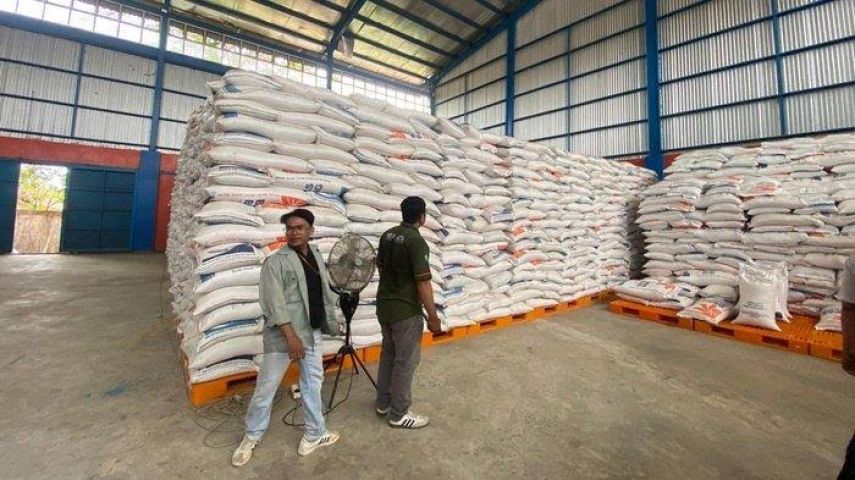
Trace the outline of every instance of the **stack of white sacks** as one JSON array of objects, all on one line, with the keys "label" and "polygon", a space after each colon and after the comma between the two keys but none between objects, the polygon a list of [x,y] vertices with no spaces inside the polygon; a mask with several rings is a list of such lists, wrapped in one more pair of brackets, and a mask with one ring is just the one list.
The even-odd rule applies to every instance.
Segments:
[{"label": "stack of white sacks", "polygon": [[[359,95],[348,97],[279,78],[233,70],[211,85],[212,97],[191,116],[176,175],[167,251],[174,310],[178,313],[191,383],[258,369],[255,357],[263,351],[258,287],[262,262],[285,243],[282,215],[305,205],[316,214],[314,243],[326,257],[338,238],[348,232],[365,237],[377,248],[381,233],[400,222],[399,202],[409,195],[419,195],[427,201],[428,219],[421,233],[430,246],[434,289],[445,328],[478,322],[596,293],[628,277],[633,262],[627,211],[643,187],[653,182],[653,174],[637,167],[579,156],[510,138],[486,134],[433,116],[405,111]],[[377,276],[364,290],[352,326],[357,347],[379,344],[381,337],[375,311]],[[342,341],[339,337],[325,339],[325,352],[334,353]]]},{"label": "stack of white sacks", "polygon": [[[710,299],[721,311],[715,318],[727,318],[740,296],[739,286],[752,272],[740,276],[740,268],[745,265],[780,271],[788,280],[787,307],[777,309],[783,320],[791,313],[826,317],[821,328],[839,329],[839,274],[847,257],[855,252],[855,135],[834,135],[763,143],[759,148],[726,148],[681,154],[667,170],[665,180],[647,189],[640,207],[638,222],[647,240],[645,276],[667,286],[627,282],[621,293],[626,297],[673,308],[687,308],[698,297]],[[777,328],[772,321],[767,328]]]}]

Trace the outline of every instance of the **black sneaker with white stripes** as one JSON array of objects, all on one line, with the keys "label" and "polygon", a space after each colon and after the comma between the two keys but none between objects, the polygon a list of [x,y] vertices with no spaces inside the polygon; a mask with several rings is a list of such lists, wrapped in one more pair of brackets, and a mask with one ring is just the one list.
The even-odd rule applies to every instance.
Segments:
[{"label": "black sneaker with white stripes", "polygon": [[389,425],[394,428],[415,429],[423,428],[429,424],[429,420],[427,417],[416,415],[411,412],[407,412],[400,420],[396,421],[389,420]]}]

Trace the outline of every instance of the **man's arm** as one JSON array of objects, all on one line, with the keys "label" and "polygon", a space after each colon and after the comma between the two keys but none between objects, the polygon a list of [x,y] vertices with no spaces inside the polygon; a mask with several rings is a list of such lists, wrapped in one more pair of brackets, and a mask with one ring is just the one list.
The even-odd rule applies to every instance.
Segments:
[{"label": "man's arm", "polygon": [[304,357],[304,351],[302,342],[291,326],[291,320],[288,316],[286,308],[285,289],[284,279],[276,267],[276,263],[267,259],[262,268],[260,283],[260,301],[263,313],[268,326],[279,328],[283,335],[287,344],[290,358],[296,361]]},{"label": "man's arm", "polygon": [[842,366],[847,373],[855,376],[855,304],[843,300],[841,314],[843,337]]},{"label": "man's arm", "polygon": [[411,243],[410,248],[410,257],[419,299],[428,314],[427,322],[428,328],[431,332],[437,333],[441,331],[441,323],[437,314],[433,294],[431,280],[432,276],[429,264],[429,249],[426,243],[423,239],[419,239]]}]

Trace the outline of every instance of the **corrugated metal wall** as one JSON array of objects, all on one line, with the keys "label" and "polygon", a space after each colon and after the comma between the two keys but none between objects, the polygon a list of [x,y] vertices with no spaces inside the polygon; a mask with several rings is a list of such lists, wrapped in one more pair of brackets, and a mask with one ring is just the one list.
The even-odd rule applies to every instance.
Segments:
[{"label": "corrugated metal wall", "polygon": [[503,134],[505,125],[506,67],[507,34],[503,33],[497,36],[455,68],[449,72],[435,90],[436,113],[460,123],[469,123],[481,129]]},{"label": "corrugated metal wall", "polygon": [[[70,41],[0,26],[0,133],[25,136],[39,136],[60,140],[75,140],[143,148],[148,146],[153,111],[156,64],[154,60]],[[180,149],[184,135],[184,124],[190,113],[207,95],[205,83],[216,78],[213,74],[167,64],[164,76],[164,87],[158,147],[165,149]]]},{"label": "corrugated metal wall", "polygon": [[[662,144],[666,151],[855,128],[855,0],[658,0],[659,75]],[[545,0],[517,22],[514,85],[514,134],[518,137],[586,153],[616,157],[647,153],[648,146],[647,103],[647,75],[645,67],[645,0]],[[500,98],[484,93],[471,102],[468,72],[480,72],[478,85],[505,85],[503,39],[481,50],[443,78],[436,90],[436,113],[480,127],[488,125],[478,109],[487,98],[503,106]],[[484,77],[484,64],[492,59],[495,68],[489,70],[493,77]]]}]

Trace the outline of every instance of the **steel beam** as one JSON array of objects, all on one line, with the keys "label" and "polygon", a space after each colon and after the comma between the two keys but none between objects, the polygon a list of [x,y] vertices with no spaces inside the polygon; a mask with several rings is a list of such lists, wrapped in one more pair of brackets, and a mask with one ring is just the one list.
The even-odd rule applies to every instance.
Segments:
[{"label": "steel beam", "polygon": [[662,152],[661,127],[661,113],[659,76],[660,72],[657,9],[657,0],[645,0],[645,28],[647,95],[648,153],[646,160],[646,166],[662,178],[664,167],[664,162]]}]

